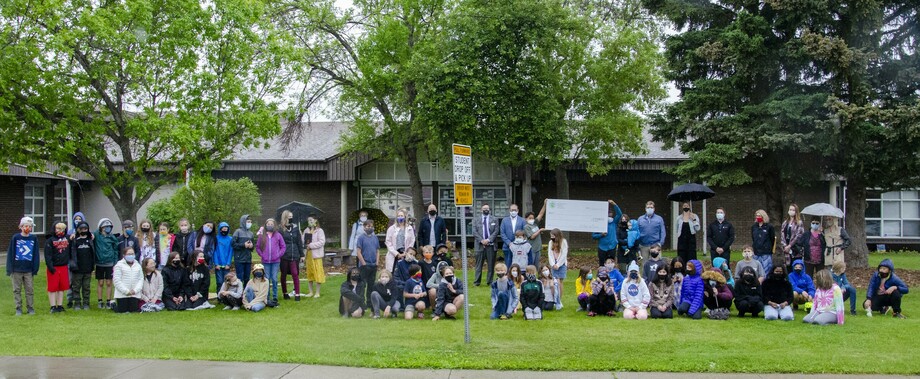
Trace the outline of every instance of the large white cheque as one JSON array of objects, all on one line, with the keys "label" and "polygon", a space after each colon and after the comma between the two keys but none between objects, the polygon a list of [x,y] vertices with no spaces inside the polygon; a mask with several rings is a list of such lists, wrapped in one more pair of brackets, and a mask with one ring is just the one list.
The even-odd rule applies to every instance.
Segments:
[{"label": "large white cheque", "polygon": [[603,233],[607,232],[608,202],[604,201],[593,201],[549,199],[547,203],[546,229],[552,229],[557,228],[563,231],[580,232],[596,232]]}]

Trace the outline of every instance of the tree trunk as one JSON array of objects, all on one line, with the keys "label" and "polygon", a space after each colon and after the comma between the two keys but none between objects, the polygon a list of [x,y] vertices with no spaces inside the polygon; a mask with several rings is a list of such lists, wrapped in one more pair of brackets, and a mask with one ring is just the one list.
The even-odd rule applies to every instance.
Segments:
[{"label": "tree trunk", "polygon": [[861,268],[868,267],[868,255],[869,251],[867,245],[865,227],[865,215],[867,192],[866,186],[860,180],[852,180],[848,178],[846,185],[845,197],[846,201],[845,212],[845,228],[849,235],[851,240],[851,245],[845,253],[845,260],[848,267],[854,267]]},{"label": "tree trunk", "polygon": [[567,170],[564,164],[559,164],[555,169],[556,191],[556,198],[561,199],[570,199],[569,188],[569,182],[567,178]]},{"label": "tree trunk", "polygon": [[[417,148],[410,146],[406,148],[406,169],[409,177],[412,197],[413,216],[418,220],[422,220],[428,208],[424,202],[422,187],[422,183],[419,171],[418,163]],[[417,223],[415,227],[419,227]]]},{"label": "tree trunk", "polygon": [[[770,218],[771,224],[778,230],[782,222],[785,207],[789,205],[784,204],[783,189],[784,191],[784,184],[778,172],[771,172],[763,177],[764,189],[766,204],[765,210]],[[754,214],[748,216],[753,220]],[[777,232],[777,237],[780,235]]]},{"label": "tree trunk", "polygon": [[[135,225],[137,225],[137,212],[142,204],[138,204],[129,197],[132,192],[127,192],[127,194],[121,191],[122,197],[118,197],[118,192],[113,192],[109,195],[106,196],[112,204],[120,220],[113,220],[113,224],[117,226],[126,220],[130,220],[135,221]],[[118,227],[115,228],[117,231]]]},{"label": "tree trunk", "polygon": [[533,165],[528,163],[524,166],[525,172],[525,176],[522,191],[522,200],[521,209],[524,213],[532,211],[535,213],[539,212],[533,208],[532,187]]}]

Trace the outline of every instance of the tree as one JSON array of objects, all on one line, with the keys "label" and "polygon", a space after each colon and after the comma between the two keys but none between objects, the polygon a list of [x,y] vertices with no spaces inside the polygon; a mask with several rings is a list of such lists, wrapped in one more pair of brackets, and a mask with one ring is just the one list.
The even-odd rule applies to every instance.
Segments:
[{"label": "tree", "polygon": [[[348,153],[367,153],[377,158],[393,158],[405,162],[412,192],[415,217],[420,219],[427,208],[423,203],[422,184],[418,166],[421,152],[437,153],[438,146],[427,144],[427,128],[419,122],[417,63],[426,51],[432,51],[433,35],[438,32],[441,18],[454,6],[450,0],[384,0],[380,1],[358,0],[346,9],[337,8],[332,1],[317,3],[295,0],[277,0],[274,18],[287,32],[290,39],[296,46],[296,55],[302,66],[299,79],[303,86],[298,103],[300,116],[312,109],[323,106],[325,100],[332,100],[334,117],[352,124],[343,137],[342,151]],[[300,122],[289,124],[288,139],[298,138]]]},{"label": "tree", "polygon": [[437,50],[426,61],[428,68],[419,70],[428,75],[418,96],[426,110],[421,114],[433,137],[441,146],[456,141],[468,143],[480,154],[509,166],[549,166],[558,168],[557,186],[566,198],[568,182],[563,164],[571,160],[584,160],[591,174],[607,173],[617,162],[617,157],[643,151],[641,112],[646,111],[665,95],[660,74],[660,58],[655,41],[657,35],[656,24],[624,9],[631,2],[583,1],[566,2],[554,0],[495,2],[472,0],[464,2],[449,16]]},{"label": "tree", "polygon": [[231,232],[237,228],[239,218],[245,214],[249,215],[255,224],[260,224],[261,208],[259,188],[248,178],[237,180],[214,180],[210,178],[200,177],[192,180],[188,186],[183,186],[169,198],[161,199],[151,204],[148,209],[149,219],[155,224],[162,222],[167,222],[175,226],[181,218],[187,218],[192,225],[202,225],[206,222],[228,222],[231,227]]},{"label": "tree", "polygon": [[208,172],[238,147],[252,147],[258,139],[270,137],[280,129],[274,99],[283,91],[284,78],[276,77],[284,63],[284,49],[263,17],[264,5],[261,1],[227,0],[204,4],[191,0],[144,0],[125,2],[89,2],[64,0],[40,2],[13,0],[0,9],[0,127],[6,139],[0,147],[4,165],[13,162],[27,165],[31,169],[46,170],[49,164],[64,172],[79,170],[91,176],[112,203],[120,218],[130,220],[158,187],[182,177],[183,171]]}]

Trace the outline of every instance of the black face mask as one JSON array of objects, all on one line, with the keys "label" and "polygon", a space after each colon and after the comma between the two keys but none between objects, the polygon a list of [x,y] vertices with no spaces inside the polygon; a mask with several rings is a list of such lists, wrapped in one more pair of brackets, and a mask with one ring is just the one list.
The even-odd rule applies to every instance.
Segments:
[{"label": "black face mask", "polygon": [[230,231],[225,231],[223,230],[219,233],[223,236],[227,236],[229,232]]},{"label": "black face mask", "polygon": [[260,272],[257,272],[252,275],[256,278],[259,279],[260,279],[264,277],[264,273]]},{"label": "black face mask", "polygon": [[433,216],[437,215],[437,211],[431,210],[427,213],[431,216]]},{"label": "black face mask", "polygon": [[489,216],[490,212],[489,210],[484,210],[483,209],[482,214],[487,216],[488,214]]},{"label": "black face mask", "polygon": [[689,212],[690,210],[690,208],[683,208],[684,213],[685,212]]},{"label": "black face mask", "polygon": [[656,258],[660,255],[660,252],[656,251],[651,251],[650,254],[651,257]]},{"label": "black face mask", "polygon": [[688,269],[685,271],[686,275],[691,275],[695,273],[695,271],[690,269]]},{"label": "black face mask", "polygon": [[609,277],[607,276],[599,276],[599,279],[603,282],[605,282],[609,280]]},{"label": "black face mask", "polygon": [[172,260],[172,265],[175,266],[179,266],[180,262],[181,261],[175,260],[173,262]]},{"label": "black face mask", "polygon": [[506,275],[506,273],[497,273],[497,277],[500,278],[504,278]]},{"label": "black face mask", "polygon": [[889,273],[885,273],[879,272],[879,276],[882,278],[886,278],[891,274]]},{"label": "black face mask", "polygon": [[349,278],[353,281],[359,281],[360,277],[360,275],[353,275]]},{"label": "black face mask", "polygon": [[754,276],[748,274],[743,276],[745,281],[748,282],[753,282],[754,280]]},{"label": "black face mask", "polygon": [[638,279],[638,273],[634,272],[630,272],[632,273],[629,273],[629,278],[634,280]]}]

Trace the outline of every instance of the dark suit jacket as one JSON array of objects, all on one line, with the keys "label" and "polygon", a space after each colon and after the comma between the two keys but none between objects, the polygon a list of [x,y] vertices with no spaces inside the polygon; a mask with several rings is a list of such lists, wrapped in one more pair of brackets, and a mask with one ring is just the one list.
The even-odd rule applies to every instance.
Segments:
[{"label": "dark suit jacket", "polygon": [[435,241],[430,241],[430,235],[432,226],[429,217],[426,216],[421,220],[417,235],[417,239],[419,247],[428,245],[435,246],[446,243],[447,239],[447,231],[446,224],[443,218],[437,216],[434,223],[435,233]]},{"label": "dark suit jacket", "polygon": [[[472,230],[475,245],[474,249],[477,253],[485,247],[481,242],[483,239],[483,217],[481,214],[473,217]],[[491,215],[488,218],[488,222],[489,240],[493,248],[500,236],[499,227],[499,221],[495,216]]]}]

